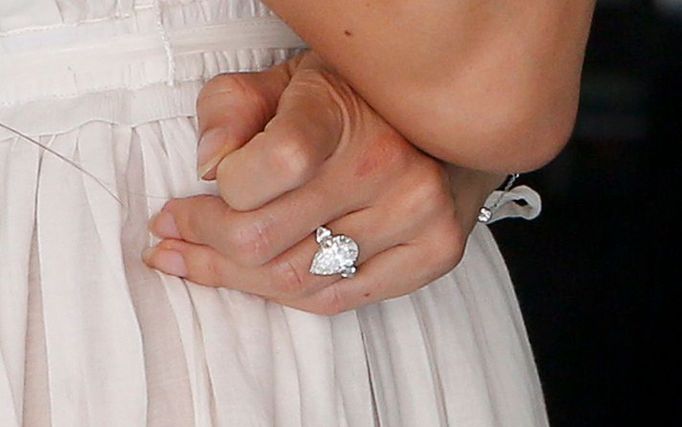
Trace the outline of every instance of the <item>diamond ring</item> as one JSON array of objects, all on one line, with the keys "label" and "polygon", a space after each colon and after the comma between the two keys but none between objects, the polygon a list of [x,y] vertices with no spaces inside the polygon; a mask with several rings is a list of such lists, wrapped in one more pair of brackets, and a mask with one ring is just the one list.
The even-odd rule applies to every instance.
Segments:
[{"label": "diamond ring", "polygon": [[310,272],[316,275],[330,275],[339,274],[344,278],[349,278],[354,276],[357,270],[356,262],[359,254],[359,248],[357,243],[352,239],[345,235],[333,235],[330,229],[320,225],[316,231],[316,240],[320,247],[314,257],[310,268]]}]

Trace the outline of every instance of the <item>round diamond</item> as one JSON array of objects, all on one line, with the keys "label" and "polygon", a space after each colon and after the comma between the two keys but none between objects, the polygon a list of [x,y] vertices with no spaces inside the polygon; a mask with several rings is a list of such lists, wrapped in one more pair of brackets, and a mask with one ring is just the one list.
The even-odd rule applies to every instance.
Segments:
[{"label": "round diamond", "polygon": [[491,210],[490,209],[486,207],[482,207],[480,210],[478,217],[478,221],[482,223],[488,223],[491,219],[493,214]]}]

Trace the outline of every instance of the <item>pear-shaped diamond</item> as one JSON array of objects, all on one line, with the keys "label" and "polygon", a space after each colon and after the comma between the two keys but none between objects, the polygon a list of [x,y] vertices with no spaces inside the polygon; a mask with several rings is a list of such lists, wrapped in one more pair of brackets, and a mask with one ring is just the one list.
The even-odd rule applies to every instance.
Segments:
[{"label": "pear-shaped diamond", "polygon": [[357,261],[359,253],[359,248],[356,242],[349,237],[344,235],[331,235],[331,232],[325,232],[325,230],[320,230],[321,226],[317,232],[318,241],[320,248],[314,256],[310,269],[311,273],[319,275],[328,275],[341,274],[345,277],[351,277],[355,271],[355,262]]}]

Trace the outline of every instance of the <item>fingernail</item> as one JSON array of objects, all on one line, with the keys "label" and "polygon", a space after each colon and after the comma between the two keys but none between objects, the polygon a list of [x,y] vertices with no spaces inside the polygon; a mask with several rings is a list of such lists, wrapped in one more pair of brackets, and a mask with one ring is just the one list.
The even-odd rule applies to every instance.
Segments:
[{"label": "fingernail", "polygon": [[173,216],[169,213],[165,211],[161,211],[152,217],[149,222],[150,231],[155,235],[162,238],[169,238],[182,239]]},{"label": "fingernail", "polygon": [[227,133],[225,129],[221,128],[215,128],[204,133],[199,141],[197,151],[197,173],[200,180],[212,169],[219,163],[222,158],[222,148],[226,146],[227,140]]},{"label": "fingernail", "polygon": [[144,262],[152,267],[170,275],[181,277],[186,277],[188,274],[187,268],[183,256],[178,252],[155,247],[144,249],[142,256]]}]

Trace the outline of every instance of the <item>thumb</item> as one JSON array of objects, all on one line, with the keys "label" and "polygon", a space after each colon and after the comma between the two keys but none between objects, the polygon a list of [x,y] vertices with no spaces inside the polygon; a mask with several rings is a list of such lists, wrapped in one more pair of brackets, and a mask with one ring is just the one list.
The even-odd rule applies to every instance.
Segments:
[{"label": "thumb", "polygon": [[199,142],[197,150],[197,173],[200,178],[208,180],[215,179],[215,169],[219,162],[228,154],[239,148],[264,128],[266,124],[275,114],[280,96],[289,83],[291,76],[291,61],[262,72],[252,73],[222,74],[212,79],[202,88],[197,100],[197,110],[199,129]]}]

